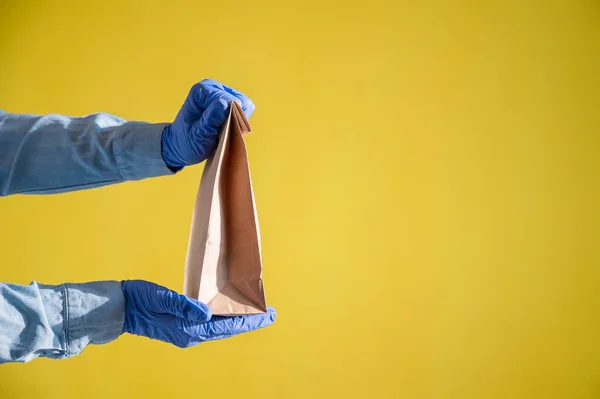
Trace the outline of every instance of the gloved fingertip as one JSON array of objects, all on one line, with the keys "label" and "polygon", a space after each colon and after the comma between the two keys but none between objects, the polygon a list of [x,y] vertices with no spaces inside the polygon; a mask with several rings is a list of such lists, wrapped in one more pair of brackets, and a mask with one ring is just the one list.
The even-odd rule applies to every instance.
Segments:
[{"label": "gloved fingertip", "polygon": [[266,327],[274,323],[276,318],[276,312],[274,308],[268,306],[267,313],[245,316],[247,321],[246,326],[248,329],[245,331],[249,331],[257,329]]},{"label": "gloved fingertip", "polygon": [[236,101],[241,106],[244,113],[248,119],[249,119],[255,110],[255,104],[246,96],[240,92],[231,88],[225,87],[226,91],[235,97]]},{"label": "gloved fingertip", "polygon": [[267,312],[270,318],[271,322],[275,322],[277,314],[275,308],[274,308],[270,306],[267,308]]},{"label": "gloved fingertip", "polygon": [[248,98],[248,102],[243,107],[243,111],[246,116],[247,119],[250,119],[256,108],[255,104],[251,101]]}]

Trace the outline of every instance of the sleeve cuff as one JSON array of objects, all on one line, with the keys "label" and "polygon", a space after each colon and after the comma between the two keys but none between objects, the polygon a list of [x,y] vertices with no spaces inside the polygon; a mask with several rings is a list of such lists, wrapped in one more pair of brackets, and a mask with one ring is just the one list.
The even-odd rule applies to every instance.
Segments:
[{"label": "sleeve cuff", "polygon": [[143,122],[127,122],[121,127],[116,140],[114,149],[115,157],[124,180],[138,180],[147,178],[174,174],[174,171],[168,168],[162,157],[161,146],[161,139],[164,128],[168,125],[167,123],[151,124]]},{"label": "sleeve cuff", "polygon": [[81,353],[87,344],[104,344],[116,339],[121,335],[124,321],[124,298],[120,283],[116,281],[100,281],[80,284],[73,284],[67,283],[60,286],[62,291],[63,329],[66,357],[71,357]]}]

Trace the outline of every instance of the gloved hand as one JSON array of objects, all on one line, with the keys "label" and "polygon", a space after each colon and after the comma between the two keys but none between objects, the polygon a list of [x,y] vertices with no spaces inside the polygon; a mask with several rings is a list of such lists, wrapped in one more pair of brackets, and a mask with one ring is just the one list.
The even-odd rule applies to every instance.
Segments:
[{"label": "gloved hand", "polygon": [[217,146],[219,129],[228,116],[230,103],[237,100],[248,119],[254,111],[255,107],[251,100],[241,93],[213,80],[206,79],[192,87],[185,101],[174,122],[163,130],[162,139],[162,157],[166,164],[173,169],[202,162],[215,150]]},{"label": "gloved hand", "polygon": [[126,280],[121,282],[122,287],[125,298],[125,317],[123,332],[143,336],[173,344],[182,348],[196,345],[205,341],[227,338],[242,333],[268,326],[274,322],[276,314],[274,309],[270,307],[266,314],[227,317],[223,316],[212,316],[211,312],[207,305],[196,300],[179,294],[164,287],[143,280]]}]

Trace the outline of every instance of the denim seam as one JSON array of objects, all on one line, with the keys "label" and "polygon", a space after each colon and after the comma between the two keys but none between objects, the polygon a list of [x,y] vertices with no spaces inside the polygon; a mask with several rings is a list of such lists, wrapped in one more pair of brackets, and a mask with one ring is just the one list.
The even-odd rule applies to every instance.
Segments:
[{"label": "denim seam", "polygon": [[70,349],[69,325],[70,323],[68,290],[65,284],[62,284],[63,292],[64,319],[65,346],[65,350],[67,358],[71,356]]},{"label": "denim seam", "polygon": [[122,166],[122,145],[124,138],[125,131],[125,126],[121,125],[119,129],[115,133],[116,137],[115,138],[115,142],[113,146],[113,155],[115,159],[120,176],[123,181],[126,181],[127,179]]}]

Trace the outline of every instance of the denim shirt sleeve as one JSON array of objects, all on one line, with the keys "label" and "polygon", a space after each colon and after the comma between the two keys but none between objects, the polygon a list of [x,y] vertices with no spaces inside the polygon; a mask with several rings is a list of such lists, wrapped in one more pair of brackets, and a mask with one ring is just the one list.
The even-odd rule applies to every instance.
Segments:
[{"label": "denim shirt sleeve", "polygon": [[27,362],[37,357],[44,357],[56,359],[72,357],[82,352],[86,345],[107,343],[119,337],[122,332],[124,319],[124,297],[120,282],[114,281],[100,281],[80,284],[45,285],[34,282],[27,286],[0,283],[0,364],[10,362]]},{"label": "denim shirt sleeve", "polygon": [[59,115],[47,115],[43,116],[6,113],[0,110],[0,196],[22,193],[27,194],[44,194],[65,192],[102,186],[130,180],[173,174],[164,161],[161,154],[161,134],[167,124],[153,124],[141,122],[129,122],[105,113],[99,113],[79,118],[68,117]]}]

